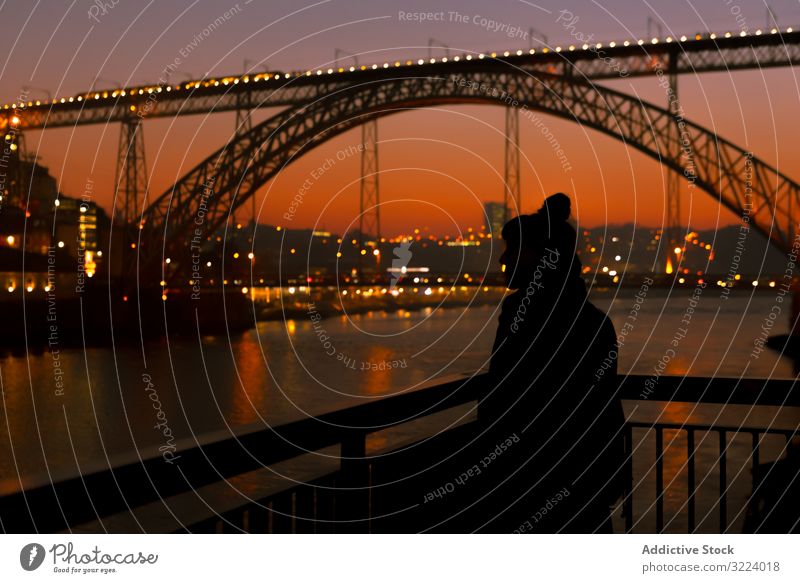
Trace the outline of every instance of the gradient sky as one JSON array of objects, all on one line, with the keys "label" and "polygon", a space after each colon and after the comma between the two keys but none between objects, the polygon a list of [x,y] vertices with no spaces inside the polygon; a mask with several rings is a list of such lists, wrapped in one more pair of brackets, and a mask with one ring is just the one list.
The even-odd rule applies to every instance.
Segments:
[{"label": "gradient sky", "polygon": [[[710,0],[664,2],[621,0],[556,2],[511,0],[442,2],[400,0],[303,2],[289,1],[119,0],[94,22],[88,16],[93,0],[5,0],[0,3],[0,102],[14,101],[22,86],[29,86],[32,97],[63,96],[98,87],[155,83],[164,68],[202,29],[233,7],[235,13],[183,60],[181,74],[172,79],[242,73],[246,59],[273,71],[329,67],[336,48],[361,55],[361,64],[391,59],[426,57],[429,37],[457,51],[487,51],[526,48],[528,43],[467,22],[401,22],[398,12],[458,12],[471,21],[475,15],[546,34],[550,45],[569,44],[569,33],[556,20],[559,10],[568,9],[579,18],[575,29],[602,42],[647,36],[647,16],[661,23],[665,36],[739,30],[735,15],[740,11],[749,29],[766,27],[766,5],[760,1]],[[503,198],[503,109],[492,106],[450,106],[394,115],[381,120],[379,127],[383,233],[391,235],[419,227],[440,235],[482,224],[481,202]],[[575,213],[583,226],[631,222],[655,227],[663,222],[665,173],[657,163],[614,140],[570,122],[545,117],[545,122],[563,146],[573,170],[565,174],[546,140],[531,123],[521,119],[523,213],[535,211],[545,195],[559,190],[573,194]],[[709,127],[799,180],[798,82],[792,69],[770,70],[680,77],[679,88],[687,118]],[[314,184],[291,224],[281,218],[300,184],[328,158],[360,142],[360,130],[338,137],[300,159],[258,194],[259,222],[299,227],[319,226],[342,232],[358,214],[359,155],[347,155]],[[59,180],[60,191],[79,197],[90,178],[99,204],[111,209],[119,127],[98,125],[28,133],[27,145]],[[222,146],[235,125],[233,113],[146,121],[145,133],[151,195],[160,194],[201,159]],[[683,220],[701,229],[734,222],[736,218],[703,193],[683,191]],[[611,86],[661,104],[666,99],[655,78],[609,82]],[[793,0],[769,0],[781,27],[800,25],[800,4]],[[265,119],[273,111],[261,109],[254,121]],[[250,204],[240,217],[249,218]]]}]

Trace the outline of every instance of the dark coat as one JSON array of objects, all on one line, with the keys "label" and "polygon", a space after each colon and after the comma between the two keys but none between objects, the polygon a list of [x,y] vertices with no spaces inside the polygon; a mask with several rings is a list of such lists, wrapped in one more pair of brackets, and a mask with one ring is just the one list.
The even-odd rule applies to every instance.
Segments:
[{"label": "dark coat", "polygon": [[[624,466],[623,437],[624,414],[616,391],[617,347],[615,330],[609,318],[588,301],[583,280],[575,275],[560,281],[555,271],[548,283],[515,291],[504,300],[490,366],[490,385],[479,405],[479,422],[482,432],[473,449],[500,452],[482,471],[482,487],[473,489],[472,498],[486,495],[480,529],[493,531],[586,532],[610,528],[608,508],[621,495]],[[508,436],[517,436],[514,444],[498,451],[496,444],[507,443]]]}]

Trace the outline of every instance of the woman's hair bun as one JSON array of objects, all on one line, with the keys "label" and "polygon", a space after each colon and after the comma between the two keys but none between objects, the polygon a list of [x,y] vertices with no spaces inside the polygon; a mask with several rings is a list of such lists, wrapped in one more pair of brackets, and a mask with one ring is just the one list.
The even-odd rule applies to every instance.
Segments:
[{"label": "woman's hair bun", "polygon": [[551,223],[566,222],[570,216],[571,206],[569,197],[563,193],[557,193],[546,198],[542,207],[538,210],[538,214],[545,215]]}]

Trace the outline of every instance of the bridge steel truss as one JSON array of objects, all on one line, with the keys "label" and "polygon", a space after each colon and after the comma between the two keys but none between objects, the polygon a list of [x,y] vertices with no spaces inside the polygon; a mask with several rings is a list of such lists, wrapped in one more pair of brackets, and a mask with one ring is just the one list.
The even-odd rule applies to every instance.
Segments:
[{"label": "bridge steel truss", "polygon": [[[43,102],[30,102],[21,109],[19,130],[37,129],[101,123],[124,122],[129,115],[132,106],[149,118],[242,110],[242,92],[247,94],[246,102],[254,107],[278,107],[302,105],[349,86],[363,82],[368,83],[388,72],[400,76],[445,75],[470,63],[481,69],[489,62],[505,69],[509,65],[527,70],[598,80],[666,74],[670,62],[674,67],[673,74],[681,75],[699,73],[793,66],[800,61],[800,31],[754,35],[665,41],[622,44],[587,47],[563,47],[558,51],[545,48],[501,53],[461,55],[458,62],[453,58],[420,65],[415,61],[398,61],[379,65],[376,71],[366,65],[351,72],[343,68],[328,71],[272,72],[201,80],[169,85],[91,91],[65,100],[58,98]],[[5,129],[15,112],[13,104],[7,104],[0,109],[0,129]]]},{"label": "bridge steel truss", "polygon": [[[790,251],[796,230],[792,215],[798,207],[799,185],[773,167],[711,131],[689,121],[679,120],[668,110],[614,90],[559,75],[498,66],[490,60],[482,67],[474,62],[448,66],[445,74],[397,76],[397,71],[388,71],[369,82],[332,91],[301,105],[283,110],[239,137],[236,147],[229,143],[196,166],[148,207],[142,218],[139,271],[158,270],[170,282],[176,274],[185,273],[190,260],[188,235],[198,227],[207,239],[225,221],[226,217],[297,157],[328,140],[373,119],[414,108],[456,104],[505,104],[496,97],[506,91],[529,110],[539,111],[581,124],[620,140],[682,175],[736,214],[748,213],[751,225],[786,253]],[[196,218],[203,216],[200,228]]]}]

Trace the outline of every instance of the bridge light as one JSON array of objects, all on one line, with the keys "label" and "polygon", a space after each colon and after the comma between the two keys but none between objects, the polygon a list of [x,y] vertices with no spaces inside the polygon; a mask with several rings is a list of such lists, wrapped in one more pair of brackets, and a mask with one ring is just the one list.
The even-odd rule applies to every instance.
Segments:
[{"label": "bridge light", "polygon": [[612,40],[609,44],[609,47],[614,48],[616,47],[616,43],[613,41]]},{"label": "bridge light", "polygon": [[778,30],[774,28],[772,30],[771,28],[771,33],[774,34],[778,33]]},{"label": "bridge light", "polygon": [[63,241],[59,241],[57,245],[60,248],[64,248],[64,244],[65,245]]},{"label": "bridge light", "polygon": [[744,37],[747,36],[746,30],[745,32],[744,30],[740,32],[740,37]]},{"label": "bridge light", "polygon": [[442,62],[445,63],[448,61],[447,57],[443,57],[445,58],[442,58]]},{"label": "bridge light", "polygon": [[587,44],[583,44],[582,47],[583,50],[587,50],[589,47],[589,45]]},{"label": "bridge light", "polygon": [[472,60],[472,55],[467,55],[466,58],[467,61]]},{"label": "bridge light", "polygon": [[535,49],[531,48],[528,53],[532,55],[535,54]]},{"label": "bridge light", "polygon": [[643,39],[639,39],[637,42],[638,45],[642,45],[644,44],[644,40]]},{"label": "bridge light", "polygon": [[331,68],[330,67],[327,71],[328,74],[332,74],[333,73],[333,69]]},{"label": "bridge light", "polygon": [[430,61],[431,65],[432,64],[436,63],[436,59],[435,58],[431,58]]},{"label": "bridge light", "polygon": [[505,51],[503,54],[504,57],[506,57],[510,56],[510,52],[509,51]]},{"label": "bridge light", "polygon": [[171,257],[170,259],[169,257],[165,259],[165,263],[170,264],[171,262]]},{"label": "bridge light", "polygon": [[480,59],[484,59],[485,55],[482,53],[480,53],[478,57]]},{"label": "bridge light", "polygon": [[253,260],[255,256],[254,257],[254,253],[250,252],[249,254],[248,252],[248,259]]},{"label": "bridge light", "polygon": [[560,52],[562,47],[561,46],[557,46],[555,50],[557,51],[555,52]]},{"label": "bridge light", "polygon": [[570,45],[568,48],[569,51],[574,51],[575,47],[574,45]]},{"label": "bridge light", "polygon": [[627,39],[626,42],[625,40],[623,44],[626,48],[627,47],[631,44],[630,43]]},{"label": "bridge light", "polygon": [[651,39],[651,43],[654,44],[658,44],[659,40],[658,38],[654,37]]},{"label": "bridge light", "polygon": [[388,62],[387,62],[383,64],[383,68],[388,68],[389,66]]},{"label": "bridge light", "polygon": [[711,33],[710,35],[710,39],[714,40],[715,38],[716,40],[717,36],[715,33]]},{"label": "bridge light", "polygon": [[496,58],[497,57],[497,53],[496,52],[492,52],[491,55],[492,58]]},{"label": "bridge light", "polygon": [[602,48],[602,43],[598,43],[594,46],[599,49]]},{"label": "bridge light", "polygon": [[423,59],[419,59],[418,62],[419,65],[423,65],[424,64],[424,60]]},{"label": "bridge light", "polygon": [[516,54],[518,55],[516,56],[520,56],[524,53],[523,52],[522,50],[517,50]]},{"label": "bridge light", "polygon": [[726,37],[724,38],[731,38],[731,36],[732,36],[730,32],[726,32],[724,36]]},{"label": "bridge light", "polygon": [[757,29],[755,34],[758,36],[762,34],[762,33],[761,29]]},{"label": "bridge light", "polygon": [[683,34],[680,38],[681,43],[682,42],[686,42],[687,41],[687,37],[684,35]]},{"label": "bridge light", "polygon": [[459,56],[455,56],[454,59],[455,62],[457,62],[461,59],[460,58]]},{"label": "bridge light", "polygon": [[793,31],[792,27],[788,27],[786,30],[787,33],[792,33]]}]

